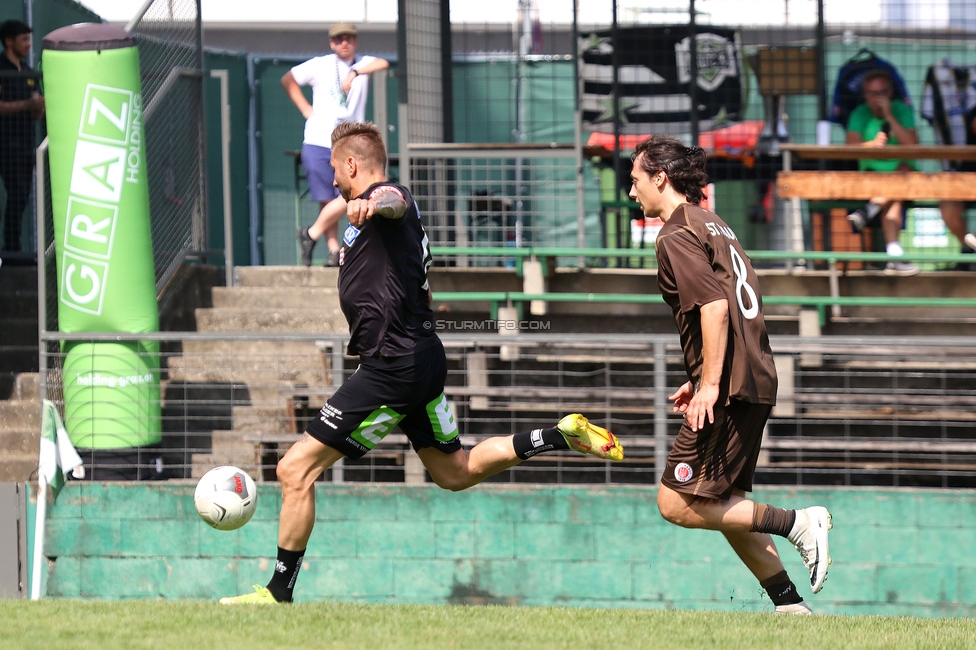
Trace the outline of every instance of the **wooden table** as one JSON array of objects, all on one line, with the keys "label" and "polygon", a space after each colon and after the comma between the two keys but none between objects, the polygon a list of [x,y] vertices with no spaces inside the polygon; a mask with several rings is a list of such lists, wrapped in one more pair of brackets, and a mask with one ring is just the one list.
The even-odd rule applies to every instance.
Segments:
[{"label": "wooden table", "polygon": [[[783,170],[777,174],[777,193],[780,198],[789,199],[791,204],[788,232],[791,250],[799,252],[804,250],[800,199],[828,201],[868,200],[879,196],[895,200],[932,199],[966,201],[976,200],[976,172],[933,172],[792,171],[792,156],[805,159],[826,160],[894,159],[903,160],[976,160],[976,146],[914,145],[894,145],[882,147],[869,147],[857,145],[816,145],[782,144]],[[831,295],[839,295],[836,264],[829,264]],[[839,315],[839,305],[833,307],[834,315]]]},{"label": "wooden table", "polygon": [[881,147],[834,145],[829,146],[785,144],[780,146],[783,153],[783,171],[777,175],[777,191],[780,198],[820,200],[867,200],[878,195],[893,200],[933,199],[967,201],[976,200],[976,172],[872,172],[850,171],[792,171],[792,157],[826,160],[895,159],[902,160],[959,160],[976,161],[976,146],[952,146],[896,145]]}]

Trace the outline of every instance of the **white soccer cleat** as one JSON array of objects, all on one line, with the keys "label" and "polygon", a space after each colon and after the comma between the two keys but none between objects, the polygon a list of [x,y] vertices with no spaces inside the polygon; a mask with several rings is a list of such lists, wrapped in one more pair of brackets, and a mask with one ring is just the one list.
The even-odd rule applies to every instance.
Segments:
[{"label": "white soccer cleat", "polygon": [[818,506],[796,510],[796,521],[787,539],[792,542],[802,558],[805,567],[809,570],[811,591],[815,594],[820,591],[826,578],[831,559],[829,554],[828,533],[832,526],[832,517],[825,507]]},{"label": "white soccer cleat", "polygon": [[802,600],[800,603],[776,606],[775,611],[776,614],[805,615],[811,615],[814,613],[809,606]]}]

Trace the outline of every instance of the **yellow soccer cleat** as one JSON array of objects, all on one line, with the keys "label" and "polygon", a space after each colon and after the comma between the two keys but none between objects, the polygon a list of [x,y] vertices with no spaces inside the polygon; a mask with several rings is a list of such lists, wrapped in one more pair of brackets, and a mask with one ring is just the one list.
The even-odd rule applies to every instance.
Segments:
[{"label": "yellow soccer cleat", "polygon": [[265,605],[270,604],[278,604],[278,602],[267,588],[257,585],[253,585],[254,593],[233,597],[225,597],[220,599],[219,603],[224,605],[253,604]]},{"label": "yellow soccer cleat", "polygon": [[624,450],[618,439],[610,432],[603,428],[592,424],[582,414],[572,414],[566,416],[558,423],[557,428],[572,449],[581,453],[593,455],[603,459],[618,461],[624,459]]}]

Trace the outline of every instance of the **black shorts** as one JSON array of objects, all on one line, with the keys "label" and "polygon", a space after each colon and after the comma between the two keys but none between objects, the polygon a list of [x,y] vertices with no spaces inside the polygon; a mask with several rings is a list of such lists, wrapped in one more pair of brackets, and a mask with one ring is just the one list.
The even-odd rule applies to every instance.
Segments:
[{"label": "black shorts", "polygon": [[362,358],[359,367],[328,400],[318,416],[308,425],[307,434],[353,459],[362,457],[398,426],[407,437],[416,451],[430,446],[449,454],[461,449],[457,426],[443,391],[447,373],[447,363],[444,349],[439,340],[435,346],[408,356],[392,358]]},{"label": "black shorts", "polygon": [[750,492],[760,450],[764,427],[772,408],[770,405],[754,404],[732,399],[727,406],[714,407],[715,423],[709,423],[706,417],[704,428],[694,433],[684,421],[669,454],[661,483],[678,492],[708,498],[726,500],[730,498],[734,489]]}]

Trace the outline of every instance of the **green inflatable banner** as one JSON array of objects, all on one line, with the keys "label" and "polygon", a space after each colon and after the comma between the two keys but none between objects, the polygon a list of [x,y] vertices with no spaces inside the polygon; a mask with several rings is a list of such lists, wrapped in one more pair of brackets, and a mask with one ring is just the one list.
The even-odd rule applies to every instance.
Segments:
[{"label": "green inflatable banner", "polygon": [[[95,332],[145,333],[159,331],[146,170],[138,51],[134,38],[119,27],[103,24],[78,24],[59,29],[45,36],[42,62],[47,110],[52,205],[58,268],[59,330],[64,333]],[[144,446],[160,442],[159,343],[151,342],[69,342],[64,345],[63,375],[66,428],[75,447],[93,449],[117,449]]]}]

